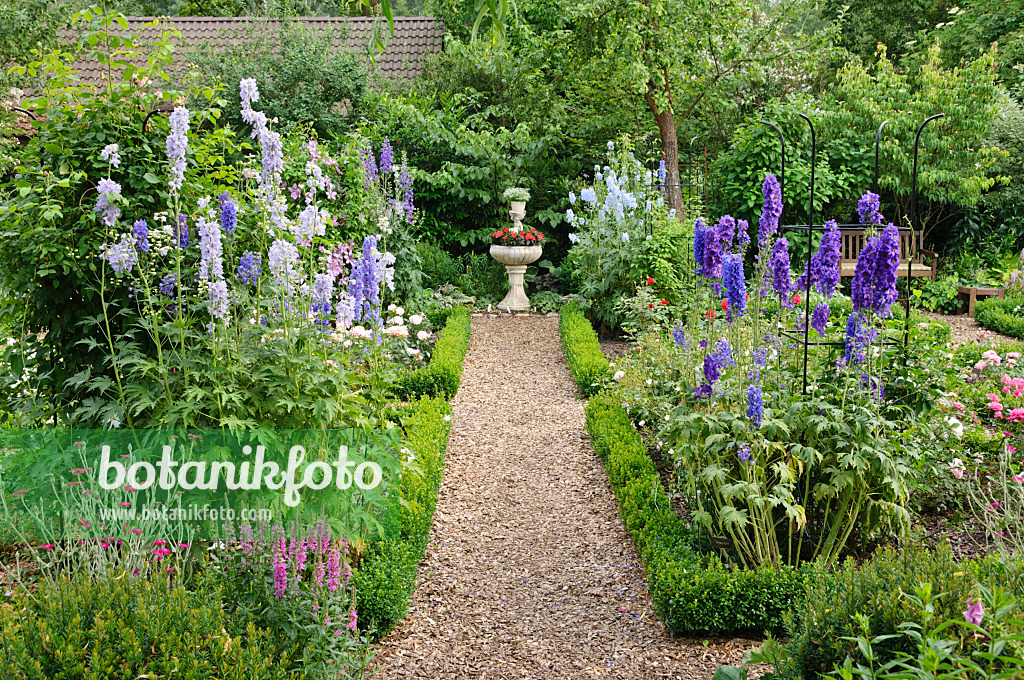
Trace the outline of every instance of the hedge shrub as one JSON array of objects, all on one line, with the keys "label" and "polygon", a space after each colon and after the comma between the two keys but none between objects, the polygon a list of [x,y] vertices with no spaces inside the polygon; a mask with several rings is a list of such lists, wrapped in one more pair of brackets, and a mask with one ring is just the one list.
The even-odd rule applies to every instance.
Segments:
[{"label": "hedge shrub", "polygon": [[[595,451],[603,461],[625,525],[641,553],[656,611],[670,632],[692,636],[774,631],[782,628],[784,614],[802,595],[809,582],[817,579],[814,567],[772,569],[767,567],[750,571],[733,570],[725,565],[714,555],[703,556],[693,551],[696,531],[676,516],[664,491],[657,471],[628,415],[614,396],[603,392],[593,397],[585,407],[586,425]],[[595,382],[590,376],[608,372],[607,361],[599,365],[600,350],[596,336],[578,309],[571,305],[562,310],[562,336],[568,363],[581,390]]]},{"label": "hedge shrub", "polygon": [[440,331],[430,363],[400,377],[397,389],[400,396],[407,400],[423,396],[450,399],[457,390],[461,380],[463,358],[467,349],[470,332],[470,319],[468,309],[461,307],[454,309],[448,314],[445,327]]},{"label": "hedge shrub", "polygon": [[[566,356],[570,370],[582,395],[588,398],[599,392],[605,379],[610,373],[608,362],[601,350],[597,336],[590,322],[575,303],[570,303],[561,309],[560,320],[560,331],[567,350]],[[571,344],[573,351],[567,351]]]},{"label": "hedge shrub", "polygon": [[1024,299],[1017,297],[1002,299],[991,297],[977,302],[975,309],[975,321],[980,325],[990,330],[1014,337],[1024,339]]},{"label": "hedge shrub", "polygon": [[[353,576],[357,594],[357,610],[360,626],[378,637],[385,635],[406,613],[418,570],[429,540],[439,487],[443,476],[445,453],[449,434],[451,408],[443,396],[421,398],[408,405],[402,424],[406,434],[406,445],[413,453],[422,475],[403,474],[400,490],[403,501],[400,522],[400,536],[380,541],[372,545],[359,564]],[[450,316],[447,324],[440,334],[430,366],[417,372],[431,369],[440,359],[447,377],[445,396],[454,395],[459,386],[469,333],[469,314],[464,308],[457,308]]]},{"label": "hedge shrub", "polygon": [[227,629],[236,628],[225,612],[220,591],[207,589],[187,590],[180,586],[168,587],[166,581],[122,578],[91,580],[86,574],[53,582],[41,581],[29,592],[19,589],[12,599],[0,608],[0,677],[11,680],[46,680],[52,678],[186,678],[198,680],[298,680],[308,675],[286,670],[292,663],[287,655],[281,655],[271,633],[248,623],[244,635],[228,636]]},{"label": "hedge shrub", "polygon": [[915,543],[910,543],[900,550],[884,549],[859,566],[849,559],[844,566],[807,593],[804,601],[785,617],[786,641],[783,645],[784,654],[776,664],[775,675],[779,680],[820,677],[845,661],[850,654],[855,663],[866,663],[855,643],[843,638],[859,636],[860,630],[853,616],[859,613],[869,617],[871,636],[890,635],[894,637],[874,645],[874,652],[880,657],[878,665],[896,657],[899,652],[916,655],[916,647],[909,637],[901,634],[900,623],[909,622],[924,623],[922,611],[901,594],[913,594],[916,587],[926,583],[931,584],[933,593],[942,595],[934,602],[935,616],[932,627],[945,620],[961,620],[969,597],[979,597],[975,584],[981,581],[988,589],[999,585],[1020,597],[1024,588],[1024,572],[1004,565],[996,554],[981,560],[958,560],[947,544],[941,543],[933,550]]}]

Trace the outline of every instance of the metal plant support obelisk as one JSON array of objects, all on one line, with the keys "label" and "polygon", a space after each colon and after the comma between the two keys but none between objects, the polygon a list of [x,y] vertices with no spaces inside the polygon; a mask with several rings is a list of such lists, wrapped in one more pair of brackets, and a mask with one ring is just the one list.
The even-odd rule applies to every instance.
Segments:
[{"label": "metal plant support obelisk", "polygon": [[[919,144],[922,131],[929,122],[946,115],[941,113],[927,118],[919,127],[915,138],[911,201],[911,207],[908,226],[897,226],[900,232],[910,232],[907,273],[908,295],[899,301],[904,302],[905,316],[903,346],[909,345],[910,293],[913,268],[913,237],[917,227],[916,205],[917,201],[917,175]],[[809,117],[800,112],[799,115],[809,125],[811,137],[811,163],[808,214],[808,223],[804,225],[785,225],[780,213],[780,230],[789,229],[807,232],[807,267],[809,271],[813,248],[813,231],[824,232],[825,224],[814,224],[815,173],[816,157],[816,137],[814,127]],[[782,330],[781,334],[803,346],[803,359],[802,374],[803,394],[807,393],[809,352],[810,345],[821,346],[844,347],[846,342],[827,342],[810,340],[810,275],[805,282],[804,297],[805,313],[802,335]],[[762,119],[761,123],[770,126],[778,133],[781,151],[780,173],[779,177],[780,197],[784,197],[785,165],[785,139],[782,130],[774,123]],[[879,149],[882,131],[888,121],[884,121],[878,128],[876,135],[873,191],[877,194],[878,184]],[[865,225],[858,224],[838,224],[839,231],[860,231]]]}]

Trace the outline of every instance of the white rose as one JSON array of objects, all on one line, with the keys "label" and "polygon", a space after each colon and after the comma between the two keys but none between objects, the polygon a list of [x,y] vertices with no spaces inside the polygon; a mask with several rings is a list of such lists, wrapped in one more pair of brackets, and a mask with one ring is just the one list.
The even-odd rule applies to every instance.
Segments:
[{"label": "white rose", "polygon": [[417,334],[417,339],[421,341],[425,341],[429,339],[430,335],[426,330],[420,330]]},{"label": "white rose", "polygon": [[420,350],[416,348],[412,348],[408,347],[404,349],[406,349],[406,353],[410,356],[415,356],[419,354]]},{"label": "white rose", "polygon": [[404,308],[400,307],[398,307],[395,311],[398,316],[404,316],[405,312]]},{"label": "white rose", "polygon": [[422,316],[415,314],[409,317],[409,322],[413,325],[420,325],[423,320]]},{"label": "white rose", "polygon": [[613,379],[617,381],[620,380],[625,377],[625,372],[620,370],[621,371],[617,371],[613,376]]}]

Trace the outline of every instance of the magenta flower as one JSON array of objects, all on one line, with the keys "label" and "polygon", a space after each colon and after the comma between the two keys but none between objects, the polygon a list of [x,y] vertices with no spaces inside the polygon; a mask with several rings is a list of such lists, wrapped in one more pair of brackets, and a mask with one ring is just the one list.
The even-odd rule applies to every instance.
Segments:
[{"label": "magenta flower", "polygon": [[980,601],[976,600],[969,600],[967,608],[963,613],[966,621],[971,624],[976,626],[980,626],[983,620],[984,614],[983,607]]}]

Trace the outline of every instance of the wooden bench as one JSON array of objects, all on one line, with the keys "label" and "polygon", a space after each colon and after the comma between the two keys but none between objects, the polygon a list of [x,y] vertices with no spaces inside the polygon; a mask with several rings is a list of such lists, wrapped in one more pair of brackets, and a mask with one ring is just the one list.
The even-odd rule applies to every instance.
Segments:
[{"label": "wooden bench", "polygon": [[1003,300],[1005,293],[1005,289],[992,287],[978,286],[958,286],[958,294],[959,312],[962,313],[963,309],[963,298],[968,298],[968,314],[971,318],[974,316],[976,300],[980,297],[997,297]]},{"label": "wooden bench", "polygon": [[[927,277],[935,281],[937,274],[938,258],[937,254],[923,248],[923,232],[900,231],[900,263],[897,270],[898,277],[906,277],[909,270],[912,277]],[[841,277],[850,277],[854,275],[858,256],[865,243],[865,231],[856,229],[851,230],[843,229],[841,233],[842,239],[839,268]],[[929,257],[930,263],[925,265],[924,257]]]}]

